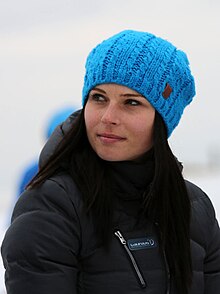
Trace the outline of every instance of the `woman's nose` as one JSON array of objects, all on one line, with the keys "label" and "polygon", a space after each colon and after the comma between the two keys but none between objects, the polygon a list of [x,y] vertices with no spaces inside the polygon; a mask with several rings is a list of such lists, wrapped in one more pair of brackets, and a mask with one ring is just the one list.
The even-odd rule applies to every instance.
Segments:
[{"label": "woman's nose", "polygon": [[119,111],[117,108],[117,106],[112,105],[108,105],[103,111],[101,119],[102,122],[106,124],[112,124],[116,125],[119,124],[120,120],[120,116]]}]

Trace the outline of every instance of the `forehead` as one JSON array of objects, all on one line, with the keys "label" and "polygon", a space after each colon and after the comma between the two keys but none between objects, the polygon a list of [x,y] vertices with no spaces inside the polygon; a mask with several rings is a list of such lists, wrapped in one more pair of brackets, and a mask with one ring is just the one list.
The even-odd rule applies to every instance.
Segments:
[{"label": "forehead", "polygon": [[95,86],[92,90],[99,90],[107,92],[119,92],[123,93],[132,94],[138,96],[144,96],[136,91],[126,86],[114,83],[106,83],[104,84],[100,84]]}]

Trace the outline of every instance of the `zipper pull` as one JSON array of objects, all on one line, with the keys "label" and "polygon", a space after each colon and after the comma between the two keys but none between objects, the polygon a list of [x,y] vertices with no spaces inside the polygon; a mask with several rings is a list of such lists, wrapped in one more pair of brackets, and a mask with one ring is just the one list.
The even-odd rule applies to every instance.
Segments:
[{"label": "zipper pull", "polygon": [[126,251],[129,258],[133,266],[133,267],[141,286],[143,289],[146,288],[147,285],[143,277],[137,264],[135,259],[132,254],[127,245],[127,242],[119,230],[118,230],[114,232],[114,233],[118,238],[121,243]]},{"label": "zipper pull", "polygon": [[126,241],[122,235],[120,231],[115,231],[115,233],[114,234],[119,238],[120,242],[124,245],[126,245]]}]

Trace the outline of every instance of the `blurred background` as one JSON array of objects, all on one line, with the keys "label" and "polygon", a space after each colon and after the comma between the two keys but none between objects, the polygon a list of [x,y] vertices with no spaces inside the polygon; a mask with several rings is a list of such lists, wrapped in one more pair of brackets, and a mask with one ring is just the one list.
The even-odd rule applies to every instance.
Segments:
[{"label": "blurred background", "polygon": [[[1,240],[10,221],[11,211],[17,197],[20,183],[25,171],[37,161],[40,152],[47,138],[49,125],[56,114],[63,109],[71,109],[75,110],[81,107],[81,91],[83,83],[84,67],[85,60],[90,50],[99,42],[115,33],[125,29],[148,31],[167,39],[186,52],[191,64],[191,68],[196,80],[197,94],[190,107],[186,110],[178,128],[173,132],[170,142],[175,154],[184,165],[184,174],[186,178],[199,185],[210,197],[216,209],[218,220],[220,216],[220,138],[219,134],[220,124],[219,110],[220,106],[219,88],[220,66],[220,0],[156,0],[152,1],[144,0],[113,0],[109,1],[95,0],[91,1],[75,0],[0,0],[0,7],[0,127],[1,131],[0,174],[0,234]],[[4,293],[3,272],[2,262],[0,260],[0,293]]]}]

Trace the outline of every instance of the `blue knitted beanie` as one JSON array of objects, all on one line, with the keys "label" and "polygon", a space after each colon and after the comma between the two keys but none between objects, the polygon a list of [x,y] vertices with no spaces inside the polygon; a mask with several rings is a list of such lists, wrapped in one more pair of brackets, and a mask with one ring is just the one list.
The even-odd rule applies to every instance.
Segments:
[{"label": "blue knitted beanie", "polygon": [[134,90],[143,95],[160,114],[166,124],[168,137],[169,137],[174,129],[178,125],[184,109],[192,100],[195,94],[195,88],[194,79],[190,72],[189,63],[186,55],[183,51],[179,50],[169,42],[154,35],[146,32],[141,32],[130,30],[125,30],[105,40],[94,48],[90,53],[86,62],[86,72],[84,80],[83,95],[82,101],[84,106],[90,90],[99,84],[110,83],[114,83],[126,86]]}]

